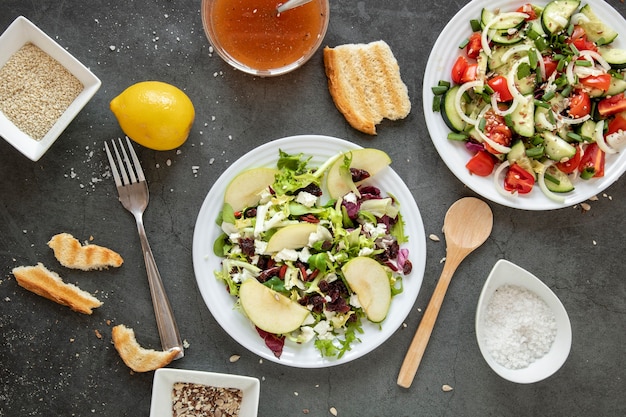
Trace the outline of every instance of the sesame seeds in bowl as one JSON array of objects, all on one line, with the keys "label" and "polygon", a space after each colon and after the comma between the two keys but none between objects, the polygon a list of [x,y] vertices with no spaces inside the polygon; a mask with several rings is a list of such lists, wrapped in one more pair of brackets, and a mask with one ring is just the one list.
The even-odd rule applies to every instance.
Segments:
[{"label": "sesame seeds in bowl", "polygon": [[100,80],[68,52],[27,19],[20,15],[0,37],[0,135],[20,152],[33,161],[39,160],[97,91],[101,84]]},{"label": "sesame seeds in bowl", "polygon": [[559,299],[541,280],[522,268],[506,260],[500,260],[494,266],[483,287],[478,303],[475,322],[477,339],[480,350],[489,366],[503,378],[516,383],[534,383],[551,376],[565,363],[570,351],[572,338],[571,325],[566,311]]}]

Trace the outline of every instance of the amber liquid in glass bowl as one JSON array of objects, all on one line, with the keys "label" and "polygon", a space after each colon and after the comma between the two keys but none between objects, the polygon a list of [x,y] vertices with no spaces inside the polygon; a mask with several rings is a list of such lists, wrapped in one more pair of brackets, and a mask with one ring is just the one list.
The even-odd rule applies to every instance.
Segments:
[{"label": "amber liquid in glass bowl", "polygon": [[210,41],[223,58],[238,68],[251,73],[261,73],[276,70],[281,73],[289,70],[289,66],[306,61],[320,45],[328,24],[328,0],[315,0],[278,15],[276,7],[283,2],[276,0],[204,0],[202,12],[203,23]]}]

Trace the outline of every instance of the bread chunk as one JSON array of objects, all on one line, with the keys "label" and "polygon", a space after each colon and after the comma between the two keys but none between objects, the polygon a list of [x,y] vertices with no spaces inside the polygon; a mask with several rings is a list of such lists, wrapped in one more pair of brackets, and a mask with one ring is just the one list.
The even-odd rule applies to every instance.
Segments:
[{"label": "bread chunk", "polygon": [[115,326],[112,330],[112,339],[115,347],[125,364],[135,372],[146,372],[155,370],[166,366],[179,354],[178,350],[174,349],[170,351],[158,351],[141,347],[136,340],[134,330],[122,324]]},{"label": "bread chunk", "polygon": [[100,307],[103,303],[95,297],[87,292],[72,284],[65,283],[57,273],[48,270],[43,264],[39,263],[35,266],[22,266],[14,268],[12,272],[16,279],[19,285],[28,290],[55,302],[67,306],[73,310],[81,313],[91,315],[94,308]]},{"label": "bread chunk", "polygon": [[56,259],[64,266],[68,268],[84,270],[84,271],[95,270],[111,267],[118,267],[122,265],[123,261],[122,257],[117,252],[101,246],[90,244],[83,245],[69,233],[61,233],[52,237],[48,244],[49,247],[53,249]]},{"label": "bread chunk", "polygon": [[367,134],[376,135],[376,126],[385,118],[392,120],[404,119],[409,113],[411,108],[407,87],[401,79],[399,66],[388,44],[382,40],[365,44],[346,44],[332,48],[324,47],[324,62],[328,83],[329,90],[336,106],[352,127]]}]

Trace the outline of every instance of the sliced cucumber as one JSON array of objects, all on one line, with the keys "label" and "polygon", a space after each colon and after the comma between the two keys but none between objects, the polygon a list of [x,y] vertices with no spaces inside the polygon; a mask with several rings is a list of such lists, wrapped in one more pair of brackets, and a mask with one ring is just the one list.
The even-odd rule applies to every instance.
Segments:
[{"label": "sliced cucumber", "polygon": [[568,192],[573,190],[574,186],[571,180],[568,175],[559,170],[555,165],[550,165],[546,171],[545,176],[545,184],[548,189],[553,192],[562,193]]},{"label": "sliced cucumber", "polygon": [[536,174],[534,170],[530,159],[526,154],[526,149],[523,141],[517,140],[512,146],[506,157],[510,164],[516,163],[522,168],[531,174],[536,177]]},{"label": "sliced cucumber", "polygon": [[519,100],[515,109],[511,114],[511,120],[513,123],[513,130],[522,137],[531,137],[535,134],[534,111],[534,100],[532,95],[526,96],[524,100]]},{"label": "sliced cucumber", "polygon": [[481,23],[483,28],[487,26],[491,22],[495,19],[497,20],[494,23],[490,25],[490,29],[499,30],[504,30],[514,28],[518,28],[522,26],[525,20],[524,18],[518,15],[514,15],[506,13],[500,14],[496,14],[489,10],[483,7],[481,14]]},{"label": "sliced cucumber", "polygon": [[474,92],[480,94],[484,91],[484,87],[486,79],[487,70],[489,58],[485,52],[481,50],[477,59],[477,63],[478,67],[477,72],[477,80],[482,80],[482,83],[475,87],[474,88]]},{"label": "sliced cucumber", "polygon": [[[536,76],[532,71],[529,75],[521,79],[520,80],[515,73],[514,80],[515,84],[518,90],[522,95],[526,95],[534,93],[536,86]],[[507,62],[492,70],[498,75],[502,75],[506,78],[517,60],[509,58]]]},{"label": "sliced cucumber", "polygon": [[566,28],[569,24],[570,18],[578,9],[580,5],[580,0],[553,0],[544,7],[541,17],[542,25],[545,31],[549,34],[555,34]]},{"label": "sliced cucumber", "polygon": [[[512,65],[511,63],[516,61],[528,55],[528,51],[524,50],[519,51],[514,53],[509,56],[506,62],[502,61],[502,56],[518,45],[496,45],[492,50],[491,55],[488,62],[488,68],[491,70],[495,70],[505,65],[509,65],[508,69]],[[525,40],[524,44],[528,44],[533,45],[533,43]]]},{"label": "sliced cucumber", "polygon": [[505,45],[510,45],[518,43],[525,38],[523,31],[513,28],[512,29],[494,30],[489,30],[488,35],[491,40],[496,44]]},{"label": "sliced cucumber", "polygon": [[621,79],[613,76],[611,79],[611,83],[609,88],[604,95],[609,96],[613,96],[623,92],[626,91],[626,81],[625,79]]},{"label": "sliced cucumber", "polygon": [[594,42],[598,45],[605,45],[611,43],[619,34],[612,28],[607,25],[596,16],[589,4],[587,4],[581,8],[580,13],[587,17],[588,20],[582,19],[578,24],[584,29],[588,39]]},{"label": "sliced cucumber", "polygon": [[572,145],[560,137],[549,131],[545,131],[540,134],[544,140],[545,152],[548,157],[553,160],[558,162],[561,161],[565,161],[573,157],[576,152],[576,148]]},{"label": "sliced cucumber", "polygon": [[581,124],[578,132],[581,137],[586,141],[590,142],[594,140],[595,130],[596,126],[596,122],[591,119],[587,120]]},{"label": "sliced cucumber", "polygon": [[551,110],[544,107],[536,107],[535,111],[534,118],[535,129],[539,131],[550,131],[554,129],[555,125],[551,111]]},{"label": "sliced cucumber", "polygon": [[[441,100],[441,114],[446,125],[455,132],[460,132],[465,129],[466,123],[461,117],[456,110],[455,101],[459,86],[454,86],[446,92],[443,100]],[[461,101],[461,108],[463,109],[467,102],[462,98]]]},{"label": "sliced cucumber", "polygon": [[598,52],[613,69],[622,69],[626,68],[626,50],[623,49],[613,48],[605,46],[598,47]]}]

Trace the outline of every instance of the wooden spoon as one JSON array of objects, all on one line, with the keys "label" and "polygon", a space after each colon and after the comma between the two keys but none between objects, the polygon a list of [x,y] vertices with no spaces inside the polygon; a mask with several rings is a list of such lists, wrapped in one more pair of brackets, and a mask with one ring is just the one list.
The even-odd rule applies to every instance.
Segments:
[{"label": "wooden spoon", "polygon": [[486,241],[491,232],[493,224],[493,215],[491,209],[485,202],[473,197],[466,197],[455,202],[448,210],[445,216],[443,230],[446,240],[446,261],[442,272],[433,294],[415,335],[409,347],[398,376],[397,384],[405,388],[410,388],[425,350],[452,276],[463,259]]}]

